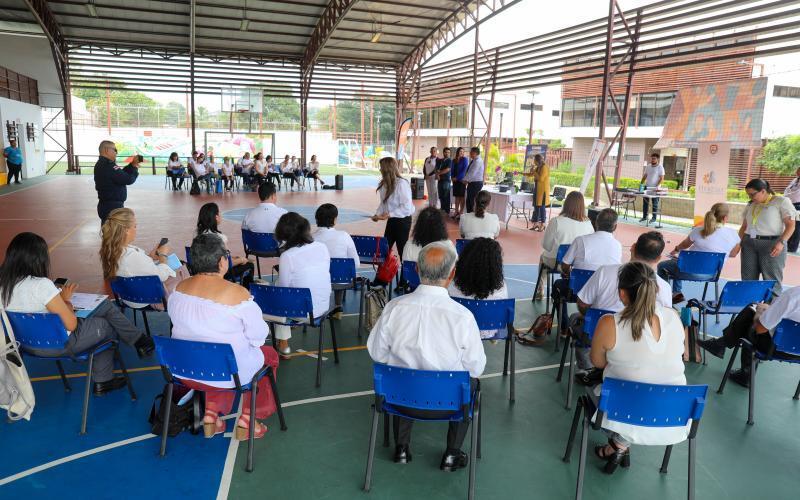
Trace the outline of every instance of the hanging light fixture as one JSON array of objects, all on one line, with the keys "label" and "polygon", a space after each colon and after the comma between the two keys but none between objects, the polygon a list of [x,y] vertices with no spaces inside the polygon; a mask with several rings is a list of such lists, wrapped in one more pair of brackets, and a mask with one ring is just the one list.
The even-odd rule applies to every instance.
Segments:
[{"label": "hanging light fixture", "polygon": [[93,2],[90,1],[85,4],[87,10],[92,17],[98,18],[99,16],[95,6]]},{"label": "hanging light fixture", "polygon": [[244,7],[242,13],[242,18],[239,29],[241,31],[247,31],[249,25],[249,21],[247,18],[247,0],[245,0],[244,5]]}]

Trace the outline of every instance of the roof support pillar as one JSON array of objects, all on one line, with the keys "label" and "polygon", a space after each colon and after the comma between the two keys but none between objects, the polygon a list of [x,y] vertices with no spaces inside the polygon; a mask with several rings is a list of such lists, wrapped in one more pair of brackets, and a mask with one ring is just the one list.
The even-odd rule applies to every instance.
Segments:
[{"label": "roof support pillar", "polygon": [[480,50],[479,35],[480,24],[476,24],[474,34],[473,70],[472,79],[471,105],[470,122],[470,135],[469,146],[472,147],[475,141],[475,121],[477,109],[477,85],[478,63],[478,55]]},{"label": "roof support pillar", "polygon": [[195,56],[193,51],[190,55],[190,85],[189,89],[190,95],[190,112],[191,136],[192,152],[196,152],[196,127],[195,104]]},{"label": "roof support pillar", "polygon": [[[627,132],[629,118],[631,105],[632,89],[636,60],[638,51],[640,30],[641,25],[642,9],[637,10],[635,30],[632,39],[632,46],[629,61],[629,69],[627,77],[625,97],[624,99],[622,116],[620,122],[621,130],[619,144],[619,150],[616,163],[613,185],[612,194],[614,194],[618,186],[626,146]],[[612,207],[614,200],[612,199]]]}]

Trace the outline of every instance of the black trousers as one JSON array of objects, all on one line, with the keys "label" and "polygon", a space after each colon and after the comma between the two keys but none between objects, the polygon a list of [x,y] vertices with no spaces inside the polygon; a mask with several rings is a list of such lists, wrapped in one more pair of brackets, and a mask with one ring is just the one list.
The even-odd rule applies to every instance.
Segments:
[{"label": "black trousers", "polygon": [[15,164],[7,161],[8,172],[7,183],[9,185],[14,177],[15,182],[19,183],[22,164]]},{"label": "black trousers", "polygon": [[[734,348],[742,338],[747,339],[754,347],[758,351],[770,356],[775,355],[775,345],[771,335],[767,333],[761,335],[755,331],[754,327],[755,307],[748,306],[738,313],[729,326],[723,330],[723,338],[727,348]],[[741,368],[746,371],[749,370],[750,356],[750,352],[745,349],[741,349]],[[789,354],[779,354],[779,357],[797,359],[797,357]]]},{"label": "black trousers", "polygon": [[451,212],[450,211],[451,183],[449,179],[446,181],[439,181],[437,186],[440,203],[440,208],[447,213]]},{"label": "black trousers", "polygon": [[[469,429],[469,423],[464,421],[458,422],[449,422],[446,445],[446,453],[453,453],[460,451]],[[397,445],[409,446],[414,420],[393,416],[393,426],[394,438]],[[410,416],[421,419],[440,418],[444,418],[453,415],[453,412],[447,411],[442,411],[420,410],[412,408],[400,407],[402,411]],[[470,379],[471,389],[473,393],[477,385],[477,379]]]},{"label": "black trousers", "polygon": [[466,188],[466,212],[470,213],[474,211],[474,205],[477,194],[482,190],[484,182],[480,181],[475,182],[469,182]]},{"label": "black trousers", "polygon": [[[796,221],[795,229],[793,233],[790,237],[788,241],[787,250],[789,252],[797,252],[800,245],[800,221]],[[794,203],[794,207],[800,211],[800,203]]]},{"label": "black trousers", "polygon": [[124,202],[110,201],[99,201],[97,208],[97,213],[101,220],[101,224],[105,222],[110,212],[118,208],[124,208]]},{"label": "black trousers", "polygon": [[412,222],[412,217],[409,216],[404,218],[396,218],[390,217],[387,221],[384,236],[387,240],[389,251],[391,252],[393,245],[397,244],[397,249],[401,258],[403,253],[404,248],[409,238]]}]

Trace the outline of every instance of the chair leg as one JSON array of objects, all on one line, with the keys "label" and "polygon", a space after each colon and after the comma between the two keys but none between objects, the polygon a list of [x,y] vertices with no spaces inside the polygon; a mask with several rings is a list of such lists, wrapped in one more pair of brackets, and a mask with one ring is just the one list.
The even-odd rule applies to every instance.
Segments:
[{"label": "chair leg", "polygon": [[800,399],[800,382],[798,382],[798,385],[795,393],[793,397],[794,400],[796,400]]},{"label": "chair leg", "polygon": [[115,349],[114,355],[126,380],[126,384],[128,388],[132,401],[136,401],[137,397],[130,378],[123,360],[118,348],[118,344]]},{"label": "chair leg", "polygon": [[277,350],[277,340],[275,336],[275,327],[273,323],[268,323],[270,332],[270,336],[272,340],[272,344],[273,348]]},{"label": "chair leg", "polygon": [[82,418],[80,435],[86,435],[89,400],[92,381],[92,373],[94,357],[94,353],[91,353],[89,357],[84,396],[82,412]]},{"label": "chair leg", "polygon": [[705,301],[709,282],[705,282],[703,290],[702,299],[704,301]]},{"label": "chair leg", "polygon": [[162,403],[165,409],[162,426],[161,435],[161,443],[159,455],[162,457],[165,456],[168,433],[168,424],[170,417],[171,404],[173,392],[174,384],[171,382],[167,384],[167,390],[166,399]]},{"label": "chair leg", "polygon": [[258,383],[251,383],[251,392],[250,411],[249,426],[248,447],[246,469],[247,472],[252,472],[254,468],[253,463],[254,446],[255,436],[256,412],[256,404],[258,389]]},{"label": "chair leg", "polygon": [[[71,388],[60,360],[56,360],[56,364],[63,384],[64,386],[65,392],[71,392]],[[800,385],[798,387],[800,390]]]},{"label": "chair leg", "polygon": [[660,469],[660,473],[664,474],[668,474],[668,467],[671,456],[673,445],[668,445],[665,450],[665,452],[662,460],[662,464]]},{"label": "chair leg", "polygon": [[579,458],[578,476],[577,479],[575,500],[581,500],[582,498],[583,483],[585,474],[586,457],[589,429],[589,418],[584,418],[582,427],[581,446]]},{"label": "chair leg", "polygon": [[482,458],[481,450],[482,432],[482,411],[480,411],[477,416],[478,433],[477,438],[477,458],[480,459]]},{"label": "chair leg", "polygon": [[146,312],[147,311],[143,310],[141,312],[143,318],[143,322],[145,327],[145,331],[148,337],[152,337]]},{"label": "chair leg", "polygon": [[365,296],[365,289],[367,285],[362,282],[361,285],[359,303],[358,325],[357,330],[358,338],[360,339],[362,338],[363,318],[363,311]]},{"label": "chair leg", "polygon": [[571,455],[575,437],[580,420],[583,407],[583,403],[581,398],[579,398],[576,407],[571,426],[567,444],[564,455],[562,461],[566,463],[569,463],[571,459]]},{"label": "chair leg", "polygon": [[320,322],[319,329],[319,335],[317,357],[316,385],[316,387],[321,387],[321,370],[322,356],[323,346],[324,326],[324,322]]},{"label": "chair leg", "polygon": [[542,277],[542,273],[544,268],[544,264],[540,261],[539,269],[537,275],[537,277],[533,291],[532,302],[535,302],[535,297],[539,290],[541,277]]},{"label": "chair leg", "polygon": [[256,267],[257,269],[258,279],[261,279],[262,275],[261,274],[260,264],[260,260],[258,256],[256,254]]},{"label": "chair leg", "polygon": [[[561,327],[561,318],[559,317],[561,309],[560,306],[560,298],[557,302],[554,298],[551,312],[554,322],[558,323],[558,327],[556,333],[554,344],[554,352],[557,352],[559,348],[559,342],[560,340],[559,335]],[[552,327],[550,332],[552,335]]]},{"label": "chair leg", "polygon": [[574,341],[572,341],[569,348],[570,356],[569,355],[570,362],[568,375],[567,388],[567,396],[565,405],[565,409],[570,410],[571,408],[571,401],[573,397],[574,380],[574,376],[576,360],[576,347]]},{"label": "chair leg", "polygon": [[507,335],[506,341],[504,347],[504,359],[502,375],[507,377],[508,371],[509,357],[511,333]]},{"label": "chair leg", "polygon": [[468,496],[468,500],[473,500],[475,491],[475,480],[476,470],[478,439],[478,425],[475,425],[475,421],[480,418],[481,395],[480,390],[477,390],[475,396],[476,397],[473,415],[473,425],[471,431],[471,441],[469,471]]},{"label": "chair leg", "polygon": [[271,387],[279,418],[281,431],[286,431],[287,429],[280,399],[274,375],[271,367],[266,373]]},{"label": "chair leg", "polygon": [[749,388],[748,414],[747,425],[753,425],[754,423],[753,417],[754,411],[755,382],[755,377],[758,364],[758,361],[755,357],[755,349],[752,349],[750,355],[750,381]]},{"label": "chair leg", "polygon": [[510,340],[510,363],[511,367],[510,378],[510,403],[514,403],[515,401],[515,340],[509,336]]},{"label": "chair leg", "polygon": [[[702,317],[701,325],[703,332],[703,340],[707,340],[707,332],[708,328],[707,315],[704,310],[699,313]],[[707,364],[706,353],[705,349],[701,349],[702,364],[705,365]]]},{"label": "chair leg", "polygon": [[383,412],[384,416],[384,438],[383,447],[390,447],[390,433],[391,421],[390,416],[387,412]]},{"label": "chair leg", "polygon": [[696,438],[689,438],[688,443],[689,450],[688,451],[688,491],[687,496],[688,500],[694,500],[695,496],[695,473],[696,451]]},{"label": "chair leg", "polygon": [[560,382],[562,380],[563,372],[568,354],[568,352],[571,348],[571,343],[569,339],[565,340],[562,353],[558,373],[557,371],[556,382]]},{"label": "chair leg", "polygon": [[379,415],[375,405],[373,405],[373,413],[368,452],[368,457],[365,475],[363,490],[367,492],[370,491],[375,448],[375,443],[377,436],[377,431]]},{"label": "chair leg", "polygon": [[732,353],[728,364],[724,373],[723,378],[719,387],[717,391],[718,394],[722,394],[728,379],[733,363],[734,363],[740,348],[740,345],[737,344]]},{"label": "chair leg", "polygon": [[334,356],[334,360],[337,365],[339,362],[338,349],[337,345],[335,327],[334,322],[332,317],[328,319],[331,331],[332,344]]}]

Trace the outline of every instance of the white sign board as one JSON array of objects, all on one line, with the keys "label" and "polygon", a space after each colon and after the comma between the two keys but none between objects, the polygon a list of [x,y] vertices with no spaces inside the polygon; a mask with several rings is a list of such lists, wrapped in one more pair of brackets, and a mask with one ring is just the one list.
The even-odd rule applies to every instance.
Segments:
[{"label": "white sign board", "polygon": [[585,193],[592,176],[596,171],[599,162],[606,145],[606,140],[595,138],[590,152],[588,161],[580,187],[580,192]]}]

